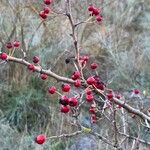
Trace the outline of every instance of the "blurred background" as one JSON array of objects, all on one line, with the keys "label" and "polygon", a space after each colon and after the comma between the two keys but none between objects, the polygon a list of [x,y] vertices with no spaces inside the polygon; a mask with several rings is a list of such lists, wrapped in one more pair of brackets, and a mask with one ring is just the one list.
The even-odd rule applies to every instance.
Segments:
[{"label": "blurred background", "polygon": [[[78,26],[77,31],[78,42],[81,47],[81,53],[90,56],[90,61],[96,61],[99,65],[98,73],[99,73],[104,82],[110,82],[110,88],[120,92],[129,92],[135,88],[141,89],[141,92],[145,91],[143,96],[147,99],[150,97],[150,43],[150,1],[145,0],[78,0],[71,0],[74,21],[79,22],[89,19],[89,13],[87,10],[89,3],[92,3],[102,10],[103,21],[101,24],[95,23],[86,23]],[[68,115],[64,115],[59,112],[58,95],[50,96],[47,92],[47,86],[54,85],[60,89],[60,84],[51,78],[45,81],[41,81],[37,73],[30,73],[24,66],[13,63],[1,63],[0,66],[0,149],[5,150],[45,149],[60,150],[70,149],[75,150],[74,146],[76,138],[52,140],[48,140],[44,146],[40,146],[34,143],[34,136],[40,133],[44,133],[49,136],[55,135],[59,135],[63,133],[71,133],[77,129],[70,124],[71,119]],[[0,48],[2,52],[10,53],[5,47],[5,43],[13,40],[17,40],[21,41],[21,47],[15,50],[14,57],[22,57],[22,53],[21,49],[25,51],[29,62],[32,62],[32,57],[36,55],[40,57],[41,66],[46,69],[50,68],[56,73],[60,75],[70,77],[71,73],[74,69],[71,64],[65,64],[65,59],[74,54],[74,48],[70,37],[71,29],[67,17],[53,13],[50,13],[48,18],[44,23],[38,14],[42,9],[44,5],[42,0],[0,0]],[[57,12],[64,12],[64,0],[54,0],[51,9]],[[109,131],[108,124],[99,122],[95,127],[100,133],[108,135]],[[96,150],[112,149],[100,141],[93,139],[92,144],[97,144]],[[81,116],[82,123],[89,126],[89,117],[86,109],[83,109]],[[132,123],[131,127],[134,131],[131,133],[136,137],[136,123]],[[82,135],[81,144],[88,140],[89,137]],[[142,138],[147,139],[150,135],[141,132]],[[125,149],[130,148],[130,141],[125,145]],[[146,146],[142,146],[140,150],[145,150],[150,149]],[[146,100],[145,105],[150,105],[150,100]]]}]

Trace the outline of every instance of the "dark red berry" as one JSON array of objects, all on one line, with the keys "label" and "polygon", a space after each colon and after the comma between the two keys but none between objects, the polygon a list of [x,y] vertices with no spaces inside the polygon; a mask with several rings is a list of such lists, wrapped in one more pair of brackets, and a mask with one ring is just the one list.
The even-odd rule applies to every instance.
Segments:
[{"label": "dark red berry", "polygon": [[76,97],[73,97],[69,98],[69,105],[72,107],[74,107],[78,105],[78,101]]},{"label": "dark red berry", "polygon": [[96,112],[95,108],[91,107],[90,106],[89,113],[93,114],[97,113]]},{"label": "dark red berry", "polygon": [[88,95],[92,94],[92,90],[90,88],[86,88],[85,93]]},{"label": "dark red berry", "polygon": [[52,2],[52,0],[44,0],[44,2],[46,5],[50,5]]},{"label": "dark red berry", "polygon": [[7,54],[3,52],[3,53],[0,54],[0,59],[5,60],[7,59]]},{"label": "dark red berry", "polygon": [[35,70],[35,66],[32,64],[30,64],[27,66],[30,71],[34,71]]},{"label": "dark red berry", "polygon": [[90,95],[86,95],[86,101],[88,102],[92,102],[94,99],[93,95],[91,93]]},{"label": "dark red berry", "polygon": [[99,15],[97,16],[96,17],[97,22],[101,22],[103,18],[101,18],[103,17]]},{"label": "dark red berry", "polygon": [[133,93],[137,95],[138,93],[139,95],[140,91],[139,89],[135,89],[134,88]]},{"label": "dark red berry", "polygon": [[75,87],[80,87],[81,85],[81,79],[80,81],[79,79],[75,81],[74,84]]},{"label": "dark red berry", "polygon": [[150,106],[147,110],[147,112],[149,112],[150,114]]},{"label": "dark red berry", "polygon": [[54,86],[52,86],[48,88],[48,92],[51,94],[54,94],[56,91],[56,87]]},{"label": "dark red berry", "polygon": [[91,65],[91,69],[96,69],[97,67],[97,63],[92,63]]},{"label": "dark red berry", "polygon": [[7,42],[9,43],[6,43],[6,48],[10,49],[13,48],[13,44],[11,42]]},{"label": "dark red berry", "polygon": [[88,11],[93,11],[94,9],[93,5],[91,3],[88,7]]},{"label": "dark red berry", "polygon": [[35,139],[35,141],[36,143],[41,145],[42,144],[46,141],[46,136],[42,134],[38,135],[37,135]]},{"label": "dark red berry", "polygon": [[47,75],[47,74],[42,73],[40,76],[42,80],[46,80],[48,76]]},{"label": "dark red berry", "polygon": [[63,105],[68,105],[69,104],[69,100],[68,96],[64,95],[60,97],[62,98],[59,99],[59,103]]},{"label": "dark red berry", "polygon": [[98,8],[94,7],[92,13],[92,15],[96,15],[95,16],[99,15],[100,11]]},{"label": "dark red berry", "polygon": [[15,47],[19,47],[21,43],[19,43],[21,42],[17,40],[13,42],[13,46]]},{"label": "dark red berry", "polygon": [[38,56],[34,56],[32,60],[33,60],[33,64],[34,62],[35,64],[39,62],[39,60],[40,60]]},{"label": "dark red berry", "polygon": [[80,72],[79,71],[75,71],[74,73],[73,71],[72,78],[73,80],[77,80],[76,79],[80,78]]},{"label": "dark red berry", "polygon": [[112,100],[113,98],[113,94],[114,93],[110,92],[106,94],[108,100]]},{"label": "dark red berry", "polygon": [[50,10],[49,7],[45,6],[43,10],[45,14],[49,14]]},{"label": "dark red berry", "polygon": [[64,106],[66,105],[61,105],[60,110],[62,113],[68,113],[70,109],[70,106],[68,105]]},{"label": "dark red berry", "polygon": [[66,83],[62,85],[62,91],[65,92],[69,92],[70,90],[70,85]]},{"label": "dark red berry", "polygon": [[87,84],[91,85],[95,83],[96,81],[92,75],[91,77],[90,77],[86,80],[87,82]]},{"label": "dark red berry", "polygon": [[39,15],[42,19],[46,19],[47,17],[47,13],[46,15],[44,11],[40,11]]}]

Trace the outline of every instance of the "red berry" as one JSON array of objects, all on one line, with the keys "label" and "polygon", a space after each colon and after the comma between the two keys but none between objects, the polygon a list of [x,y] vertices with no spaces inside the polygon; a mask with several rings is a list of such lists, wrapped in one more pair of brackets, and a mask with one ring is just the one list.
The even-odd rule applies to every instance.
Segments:
[{"label": "red berry", "polygon": [[32,64],[30,64],[27,66],[30,71],[34,71],[35,70],[35,66]]},{"label": "red berry", "polygon": [[47,75],[47,74],[42,73],[40,76],[42,80],[46,80],[48,76]]},{"label": "red berry", "polygon": [[36,135],[35,141],[36,143],[41,145],[42,144],[46,141],[46,136],[42,134],[41,134],[37,136]]},{"label": "red berry", "polygon": [[105,88],[105,86],[103,82],[97,82],[94,84],[97,89],[104,90]]},{"label": "red berry", "polygon": [[91,3],[88,7],[88,11],[93,11],[94,9],[93,5]]},{"label": "red berry", "polygon": [[45,6],[43,10],[45,14],[48,14],[50,11],[49,7]]},{"label": "red berry", "polygon": [[40,11],[39,15],[42,19],[46,19],[47,17],[47,13],[46,15],[44,11]]},{"label": "red berry", "polygon": [[69,92],[70,90],[70,85],[66,83],[62,85],[62,91],[65,92]]},{"label": "red berry", "polygon": [[74,84],[75,87],[80,87],[81,85],[81,79],[80,81],[79,79],[75,81]]},{"label": "red berry", "polygon": [[3,52],[3,53],[0,54],[0,59],[5,60],[7,59],[7,54]]},{"label": "red berry", "polygon": [[65,105],[61,105],[60,110],[62,113],[68,113],[70,109],[70,106],[69,105],[63,106]]},{"label": "red berry", "polygon": [[70,98],[69,99],[69,105],[72,107],[74,107],[78,105],[78,100],[76,99],[78,98],[72,97]]},{"label": "red berry", "polygon": [[69,98],[65,95],[61,96],[61,97],[59,101],[60,104],[64,105],[68,105],[69,103]]},{"label": "red berry", "polygon": [[7,42],[9,43],[6,43],[6,48],[10,49],[13,48],[13,44],[11,42]]},{"label": "red berry", "polygon": [[52,86],[48,88],[48,92],[51,94],[54,94],[56,91],[56,87],[54,86]]},{"label": "red berry", "polygon": [[75,80],[79,78],[80,78],[80,72],[79,71],[75,71],[72,75],[72,79]]},{"label": "red berry", "polygon": [[86,95],[86,101],[88,102],[92,102],[94,98],[92,94],[88,95]]},{"label": "red berry", "polygon": [[13,46],[15,47],[19,47],[21,43],[19,43],[21,42],[17,40],[13,42]]},{"label": "red berry", "polygon": [[92,63],[91,65],[91,69],[96,69],[97,68],[97,64],[96,63]]},{"label": "red berry", "polygon": [[147,112],[149,112],[150,114],[150,106],[147,110]]},{"label": "red berry", "polygon": [[92,114],[91,117],[91,123],[96,123],[96,121],[97,119],[95,114]]},{"label": "red berry", "polygon": [[86,80],[87,82],[87,84],[91,85],[95,83],[97,81],[93,78],[95,77],[90,76],[92,77],[90,77]]},{"label": "red berry", "polygon": [[136,93],[136,95],[140,93],[140,90],[139,89],[134,89],[133,91],[135,95]]},{"label": "red berry", "polygon": [[103,18],[101,18],[103,17],[99,15],[97,16],[96,17],[97,22],[101,22]]},{"label": "red berry", "polygon": [[114,93],[110,92],[106,94],[108,100],[112,100],[113,98],[113,94]]},{"label": "red berry", "polygon": [[32,63],[36,63],[35,64],[39,62],[39,57],[38,56],[34,56],[32,60],[34,62]]},{"label": "red berry", "polygon": [[92,15],[96,15],[95,16],[99,15],[100,11],[99,9],[94,7],[92,13]]},{"label": "red berry", "polygon": [[121,98],[121,95],[116,95],[116,98],[119,99]]},{"label": "red berry", "polygon": [[85,93],[88,95],[92,94],[92,90],[90,88],[86,88]]},{"label": "red berry", "polygon": [[94,114],[96,113],[95,110],[96,109],[92,107],[89,109],[89,113]]},{"label": "red berry", "polygon": [[50,5],[52,2],[52,0],[44,0],[44,2],[46,5]]}]

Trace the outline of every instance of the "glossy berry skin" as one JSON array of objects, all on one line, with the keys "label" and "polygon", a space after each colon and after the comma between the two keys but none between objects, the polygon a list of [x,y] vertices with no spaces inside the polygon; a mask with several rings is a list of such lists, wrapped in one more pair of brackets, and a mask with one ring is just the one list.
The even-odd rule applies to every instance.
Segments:
[{"label": "glossy berry skin", "polygon": [[110,92],[106,94],[108,100],[113,100],[113,94],[114,93]]},{"label": "glossy berry skin", "polygon": [[27,66],[30,71],[34,71],[35,70],[35,66],[32,64],[30,64]]},{"label": "glossy berry skin", "polygon": [[6,43],[6,48],[11,49],[13,48],[13,44],[11,42],[7,42],[9,43]]},{"label": "glossy berry skin", "polygon": [[101,22],[103,18],[101,18],[103,17],[99,15],[97,16],[96,17],[97,22]]},{"label": "glossy berry skin", "polygon": [[62,85],[62,91],[65,92],[69,92],[70,90],[70,85],[66,83]]},{"label": "glossy berry skin", "polygon": [[133,93],[137,95],[138,93],[139,95],[140,91],[139,89],[135,89],[134,88]]},{"label": "glossy berry skin", "polygon": [[69,105],[72,107],[74,107],[78,105],[78,100],[76,99],[78,98],[72,97],[70,98],[69,99]]},{"label": "glossy berry skin", "polygon": [[91,93],[90,95],[86,95],[86,101],[88,102],[92,102],[94,99],[93,95]]},{"label": "glossy berry skin", "polygon": [[19,47],[21,43],[19,43],[21,42],[17,40],[13,42],[13,46],[17,48],[18,47]]},{"label": "glossy berry skin", "polygon": [[62,113],[68,113],[70,109],[70,106],[68,105],[64,106],[66,105],[61,105],[60,110]]},{"label": "glossy berry skin", "polygon": [[3,53],[0,54],[0,59],[5,60],[7,59],[7,54],[3,52]]},{"label": "glossy berry skin", "polygon": [[44,2],[46,5],[50,5],[52,2],[52,0],[44,0]]},{"label": "glossy berry skin", "polygon": [[81,85],[81,79],[80,81],[79,79],[75,81],[74,84],[75,87],[80,87]]},{"label": "glossy berry skin", "polygon": [[79,78],[80,78],[80,72],[79,71],[75,71],[72,75],[72,79],[75,80]]},{"label": "glossy berry skin", "polygon": [[33,63],[37,64],[39,61],[40,60],[38,56],[34,56],[32,60],[33,62]]},{"label": "glossy berry skin", "polygon": [[44,11],[40,11],[39,15],[42,19],[46,19],[47,17],[47,13],[46,15]]},{"label": "glossy berry skin", "polygon": [[69,104],[69,98],[65,95],[61,96],[61,97],[59,101],[60,104],[65,105],[65,106]]},{"label": "glossy berry skin", "polygon": [[40,76],[42,80],[46,80],[48,76],[46,74],[42,73]]},{"label": "glossy berry skin", "polygon": [[41,145],[45,143],[46,139],[46,136],[42,134],[38,135],[37,135],[35,139],[35,141],[36,143]]},{"label": "glossy berry skin", "polygon": [[43,9],[43,10],[45,14],[49,14],[50,10],[49,7],[45,6]]},{"label": "glossy berry skin", "polygon": [[48,88],[48,92],[51,94],[54,94],[56,91],[56,87],[54,86],[52,86]]},{"label": "glossy berry skin", "polygon": [[93,78],[95,77],[90,76],[92,77],[90,77],[86,80],[87,82],[87,84],[91,85],[95,83],[97,81]]}]

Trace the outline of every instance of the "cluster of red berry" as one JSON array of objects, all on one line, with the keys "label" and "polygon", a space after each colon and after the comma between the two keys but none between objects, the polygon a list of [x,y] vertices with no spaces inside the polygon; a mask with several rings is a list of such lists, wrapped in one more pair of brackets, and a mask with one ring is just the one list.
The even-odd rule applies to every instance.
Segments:
[{"label": "cluster of red berry", "polygon": [[88,11],[89,11],[91,16],[96,16],[96,18],[97,22],[101,22],[103,19],[102,15],[100,13],[100,9],[99,9],[95,6],[92,4],[91,3],[88,7]]},{"label": "cluster of red berry", "polygon": [[5,44],[7,45],[5,45],[7,49],[18,48],[20,46],[21,42],[17,40],[13,41],[15,42],[9,42]]},{"label": "cluster of red berry", "polygon": [[53,0],[44,0],[44,3],[46,6],[45,5],[42,11],[40,11],[39,15],[42,19],[46,19],[48,14],[49,14],[50,10],[51,9],[47,6],[51,4],[52,4]]}]

